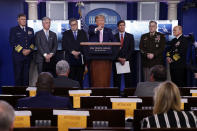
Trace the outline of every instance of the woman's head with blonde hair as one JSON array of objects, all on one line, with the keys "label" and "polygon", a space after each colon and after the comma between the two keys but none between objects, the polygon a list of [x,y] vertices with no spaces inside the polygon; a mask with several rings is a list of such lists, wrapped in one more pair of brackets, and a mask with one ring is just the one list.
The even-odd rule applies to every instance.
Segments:
[{"label": "woman's head with blonde hair", "polygon": [[162,83],[156,88],[155,92],[154,101],[154,105],[153,112],[154,114],[158,114],[166,112],[170,110],[170,109],[178,111],[182,110],[180,109],[181,107],[181,100],[180,93],[178,88],[173,82],[167,81]]}]

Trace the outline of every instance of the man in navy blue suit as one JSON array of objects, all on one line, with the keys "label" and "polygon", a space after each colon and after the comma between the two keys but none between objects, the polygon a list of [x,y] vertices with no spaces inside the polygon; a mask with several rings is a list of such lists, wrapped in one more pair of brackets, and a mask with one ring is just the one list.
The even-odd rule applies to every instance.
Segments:
[{"label": "man in navy blue suit", "polygon": [[[125,22],[124,20],[120,20],[117,24],[118,30],[119,31],[115,36],[115,37],[121,44],[121,48],[116,59],[113,63],[113,77],[114,87],[121,87],[121,74],[117,74],[115,63],[118,62],[122,64],[120,65],[124,65],[126,61],[129,61],[130,68],[131,72],[133,71],[131,69],[133,62],[134,44],[134,36],[132,34],[125,32]],[[125,87],[132,87],[132,73],[124,73],[126,74],[123,74],[125,82]]]},{"label": "man in navy blue suit", "polygon": [[32,28],[26,26],[26,15],[24,14],[19,14],[17,20],[19,25],[12,28],[11,27],[9,39],[11,45],[13,49],[12,53],[14,70],[15,84],[17,86],[28,86],[29,84],[29,73],[30,63],[32,59],[32,53],[34,50],[34,32]]},{"label": "man in navy blue suit", "polygon": [[17,107],[37,108],[65,108],[72,109],[72,104],[70,102],[69,98],[57,96],[53,96],[51,93],[51,91],[53,87],[53,77],[50,73],[46,72],[41,72],[39,76],[36,84],[37,88],[37,93],[35,97],[31,97],[23,98],[19,99],[17,103]]},{"label": "man in navy blue suit", "polygon": [[114,42],[115,40],[112,33],[112,30],[108,28],[104,27],[105,23],[105,16],[101,15],[99,15],[95,17],[95,21],[97,26],[91,25],[89,27],[89,32],[88,30],[89,36],[89,42],[101,42],[99,43],[106,42]]}]

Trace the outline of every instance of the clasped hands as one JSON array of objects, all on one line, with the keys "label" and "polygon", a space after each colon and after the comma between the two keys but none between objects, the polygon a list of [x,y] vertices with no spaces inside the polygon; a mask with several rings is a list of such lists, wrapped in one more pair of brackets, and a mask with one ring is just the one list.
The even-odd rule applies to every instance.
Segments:
[{"label": "clasped hands", "polygon": [[153,59],[154,58],[154,54],[152,53],[147,53],[147,58],[149,59]]},{"label": "clasped hands", "polygon": [[73,54],[76,59],[79,59],[79,54],[80,56],[81,52],[73,50],[71,53],[72,54]]},{"label": "clasped hands", "polygon": [[45,57],[45,61],[48,63],[49,63],[51,58],[52,58],[53,54],[51,52],[49,55],[48,53]]},{"label": "clasped hands", "polygon": [[22,52],[24,56],[26,56],[30,54],[31,50],[29,49],[23,49]]},{"label": "clasped hands", "polygon": [[118,61],[122,64],[120,65],[124,65],[126,61],[126,59],[124,58],[120,58],[119,56]]}]

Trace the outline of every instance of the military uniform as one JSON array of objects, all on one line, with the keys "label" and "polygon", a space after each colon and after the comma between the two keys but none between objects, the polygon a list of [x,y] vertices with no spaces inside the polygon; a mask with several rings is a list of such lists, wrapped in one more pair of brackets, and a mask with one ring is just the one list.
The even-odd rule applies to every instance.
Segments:
[{"label": "military uniform", "polygon": [[188,44],[187,38],[182,35],[178,38],[179,39],[175,38],[170,42],[170,45],[168,49],[167,50],[166,57],[170,57],[171,58],[173,62],[171,63],[170,64],[170,70],[171,80],[180,87],[184,87],[188,85],[186,85],[187,79],[186,60]]},{"label": "military uniform", "polygon": [[[34,49],[34,32],[32,28],[26,26],[24,31],[20,26],[16,26],[16,27],[11,28],[10,33],[10,38],[9,38],[11,46],[13,47],[12,55],[13,57],[14,72],[15,80],[15,85],[20,86],[28,86],[29,84],[29,74],[30,62],[32,58],[32,52]],[[23,52],[22,54],[23,49],[30,49],[31,51],[31,53],[29,55],[25,56],[24,57]]]},{"label": "military uniform", "polygon": [[[150,34],[150,33],[143,34],[141,37],[139,48],[140,48],[141,56],[142,65],[144,73],[144,77],[145,81],[149,80],[150,73],[149,75],[150,68],[154,66],[155,65],[163,65],[164,63],[164,59],[163,54],[165,47],[165,37],[162,33],[156,32],[155,33],[152,37]],[[154,55],[153,59],[148,59],[147,57],[147,53],[153,53]],[[149,70],[147,72],[149,73],[146,73],[145,69]]]}]

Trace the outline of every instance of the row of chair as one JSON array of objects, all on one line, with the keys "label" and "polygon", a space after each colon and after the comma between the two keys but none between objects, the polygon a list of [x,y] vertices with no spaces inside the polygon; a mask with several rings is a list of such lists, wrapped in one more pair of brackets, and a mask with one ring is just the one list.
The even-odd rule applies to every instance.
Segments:
[{"label": "row of chair", "polygon": [[[115,88],[90,88],[85,90],[92,90],[91,96],[121,96],[125,97],[129,96],[133,96],[136,89],[135,87],[133,88],[125,88],[123,92],[121,92],[119,88],[113,87]],[[29,94],[27,90],[26,92],[27,86],[2,86],[2,94],[22,95],[24,95],[24,94],[28,96]],[[68,91],[71,90],[79,90],[79,88],[75,87],[54,87],[53,90],[53,94],[59,96],[69,96]],[[197,90],[197,87],[181,87],[183,88],[179,88],[181,93],[181,96],[191,96],[190,90]]]}]

